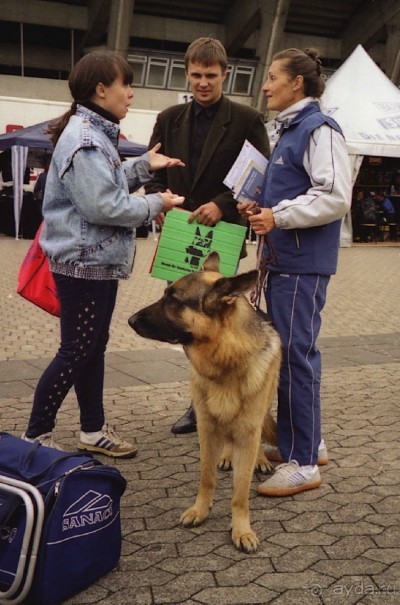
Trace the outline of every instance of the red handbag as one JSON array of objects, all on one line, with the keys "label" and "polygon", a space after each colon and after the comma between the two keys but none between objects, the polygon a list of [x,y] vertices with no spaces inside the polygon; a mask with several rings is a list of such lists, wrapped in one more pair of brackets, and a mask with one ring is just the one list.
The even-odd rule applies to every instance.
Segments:
[{"label": "red handbag", "polygon": [[53,276],[50,270],[48,260],[39,243],[39,239],[43,223],[42,223],[39,228],[31,245],[21,265],[18,276],[18,282],[17,293],[26,299],[53,315],[60,316],[60,303],[56,286]]}]

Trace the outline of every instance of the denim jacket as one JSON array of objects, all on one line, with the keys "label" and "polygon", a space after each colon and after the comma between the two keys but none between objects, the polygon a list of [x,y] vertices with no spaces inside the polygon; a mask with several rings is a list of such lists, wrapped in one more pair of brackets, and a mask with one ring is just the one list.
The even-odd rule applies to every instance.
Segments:
[{"label": "denim jacket", "polygon": [[135,250],[135,228],[147,220],[151,220],[162,211],[163,202],[160,193],[143,196],[130,194],[152,178],[149,169],[148,154],[122,163],[117,150],[119,127],[96,113],[78,104],[76,114],[71,117],[56,145],[47,177],[43,206],[44,223],[40,243],[50,261],[51,271],[74,277],[88,279],[111,279],[128,278],[132,269]]}]

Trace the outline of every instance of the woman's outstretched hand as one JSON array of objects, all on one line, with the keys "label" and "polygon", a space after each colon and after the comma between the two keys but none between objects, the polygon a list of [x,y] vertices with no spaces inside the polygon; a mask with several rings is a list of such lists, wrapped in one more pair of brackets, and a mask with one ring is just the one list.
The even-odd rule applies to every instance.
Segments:
[{"label": "woman's outstretched hand", "polygon": [[163,207],[162,212],[165,212],[175,207],[180,205],[185,201],[185,197],[174,194],[173,194],[169,189],[162,193],[161,192],[161,196],[163,201]]},{"label": "woman's outstretched hand", "polygon": [[157,143],[153,148],[148,151],[150,166],[150,170],[155,171],[163,168],[167,168],[175,166],[180,166],[182,167],[186,165],[179,159],[177,158],[171,158],[162,154],[158,153],[158,151],[161,147],[161,143]]}]

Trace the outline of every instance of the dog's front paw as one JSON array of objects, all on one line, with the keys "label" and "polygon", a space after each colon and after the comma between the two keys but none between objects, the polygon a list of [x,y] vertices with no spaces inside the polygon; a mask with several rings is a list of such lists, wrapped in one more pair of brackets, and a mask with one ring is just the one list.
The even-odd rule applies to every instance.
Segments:
[{"label": "dog's front paw", "polygon": [[271,473],[273,471],[273,467],[271,463],[267,458],[263,452],[262,452],[258,454],[258,455],[255,466],[255,471],[258,472],[265,474]]},{"label": "dog's front paw", "polygon": [[260,446],[258,450],[258,452],[256,462],[254,469],[257,473],[265,473],[263,474],[271,473],[275,469],[274,468],[271,463],[266,456],[262,447]]},{"label": "dog's front paw", "polygon": [[217,467],[218,465],[218,470],[223,471],[228,471],[232,470],[232,461],[230,458],[222,456],[219,461]]},{"label": "dog's front paw", "polygon": [[239,532],[232,530],[232,540],[237,549],[248,554],[256,552],[259,544],[259,541],[256,534],[250,529],[250,530],[244,533]]},{"label": "dog's front paw", "polygon": [[181,516],[180,519],[181,524],[185,527],[196,526],[200,525],[208,516],[208,512],[201,512],[197,507],[193,506],[184,511]]},{"label": "dog's front paw", "polygon": [[219,459],[217,467],[221,471],[228,471],[232,470],[233,466],[232,461],[233,454],[232,445],[229,443],[224,443],[223,450]]}]

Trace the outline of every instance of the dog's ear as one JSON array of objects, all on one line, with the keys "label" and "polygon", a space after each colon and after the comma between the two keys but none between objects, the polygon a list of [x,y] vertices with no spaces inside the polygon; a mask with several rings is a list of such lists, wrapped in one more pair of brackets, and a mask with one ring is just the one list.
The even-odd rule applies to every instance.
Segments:
[{"label": "dog's ear", "polygon": [[232,277],[218,279],[213,285],[207,297],[207,301],[208,305],[216,305],[220,307],[221,303],[229,305],[235,301],[237,297],[249,291],[255,287],[258,277],[258,270],[254,270]]},{"label": "dog's ear", "polygon": [[202,270],[206,271],[210,271],[219,272],[219,266],[220,258],[218,253],[214,251],[207,256],[202,266]]}]

